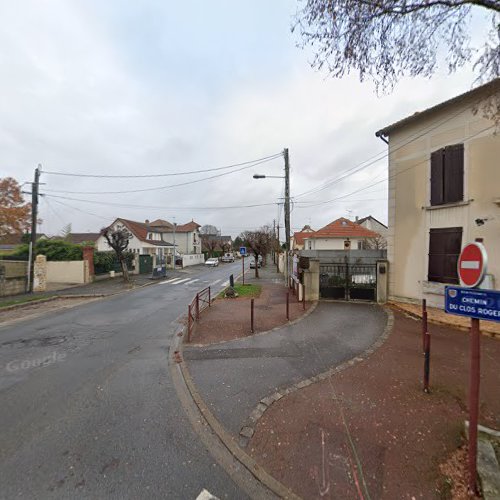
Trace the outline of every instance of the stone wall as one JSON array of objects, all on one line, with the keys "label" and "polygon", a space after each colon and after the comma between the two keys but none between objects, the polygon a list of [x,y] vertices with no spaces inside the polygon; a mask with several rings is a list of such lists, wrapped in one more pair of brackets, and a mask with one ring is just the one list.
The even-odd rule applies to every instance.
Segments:
[{"label": "stone wall", "polygon": [[26,292],[27,280],[27,272],[28,266],[26,261],[2,261],[0,263],[0,296],[5,296],[21,294]]}]

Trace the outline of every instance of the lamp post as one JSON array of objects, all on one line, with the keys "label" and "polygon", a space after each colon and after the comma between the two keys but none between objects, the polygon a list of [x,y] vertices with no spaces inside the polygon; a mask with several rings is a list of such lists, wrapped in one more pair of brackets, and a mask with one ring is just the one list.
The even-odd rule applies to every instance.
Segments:
[{"label": "lamp post", "polygon": [[[287,264],[288,262],[288,254],[290,250],[290,185],[289,162],[289,155],[288,148],[285,148],[283,152],[284,159],[285,163],[284,167],[285,171],[285,176],[274,176],[258,174],[254,174],[253,177],[255,179],[274,178],[285,178],[285,201],[284,205],[285,227],[285,237],[287,257]],[[285,268],[285,273],[287,277],[288,271],[288,264]],[[279,226],[279,220],[278,223]]]}]

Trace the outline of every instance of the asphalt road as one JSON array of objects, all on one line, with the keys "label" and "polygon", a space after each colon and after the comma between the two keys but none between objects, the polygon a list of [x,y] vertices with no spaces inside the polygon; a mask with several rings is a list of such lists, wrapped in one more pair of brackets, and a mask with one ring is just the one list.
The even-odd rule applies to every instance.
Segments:
[{"label": "asphalt road", "polygon": [[196,291],[211,284],[217,292],[232,271],[236,275],[241,268],[241,262],[207,269],[198,267],[183,279],[148,287],[0,328],[0,498],[169,498],[195,499],[204,488],[220,498],[246,498],[245,494],[215,461],[191,427],[176,394],[167,363],[168,348],[172,340],[172,322],[183,312]]}]

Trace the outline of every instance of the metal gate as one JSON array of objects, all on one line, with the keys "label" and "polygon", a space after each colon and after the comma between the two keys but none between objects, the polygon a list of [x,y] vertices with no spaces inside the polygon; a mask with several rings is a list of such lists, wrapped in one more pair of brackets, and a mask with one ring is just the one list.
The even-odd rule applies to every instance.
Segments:
[{"label": "metal gate", "polygon": [[320,265],[320,298],[352,300],[363,300],[376,301],[376,287],[377,283],[376,264],[352,264],[344,263],[342,264],[324,264]]},{"label": "metal gate", "polygon": [[139,256],[139,273],[141,274],[152,273],[153,265],[153,260],[151,255],[143,254]]}]

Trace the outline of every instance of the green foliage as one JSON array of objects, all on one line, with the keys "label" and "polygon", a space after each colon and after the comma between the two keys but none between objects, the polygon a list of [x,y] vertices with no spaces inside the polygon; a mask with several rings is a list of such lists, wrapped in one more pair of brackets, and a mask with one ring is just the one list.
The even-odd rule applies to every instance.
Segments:
[{"label": "green foliage", "polygon": [[[119,262],[114,251],[98,251],[94,253],[94,267],[96,275],[108,273],[110,271],[122,272],[122,270]],[[123,253],[129,271],[133,266],[134,256],[133,252],[129,251]]]},{"label": "green foliage", "polygon": [[[73,261],[82,260],[83,256],[82,247],[62,240],[48,239],[37,240],[35,247],[35,256],[41,254],[45,255],[48,261]],[[15,250],[12,255],[19,258],[21,260],[27,260],[29,255],[29,244],[20,244]]]}]

